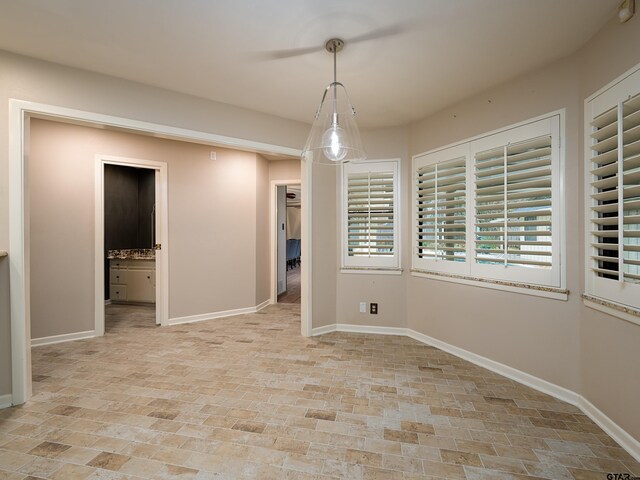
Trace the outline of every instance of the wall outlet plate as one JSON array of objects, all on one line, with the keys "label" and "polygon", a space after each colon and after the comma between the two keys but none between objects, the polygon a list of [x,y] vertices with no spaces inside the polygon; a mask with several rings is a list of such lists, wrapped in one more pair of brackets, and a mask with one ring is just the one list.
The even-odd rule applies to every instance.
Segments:
[{"label": "wall outlet plate", "polygon": [[376,303],[370,303],[370,314],[378,314],[378,304]]},{"label": "wall outlet plate", "polygon": [[366,313],[367,309],[367,307],[366,302],[360,302],[359,307],[360,314],[361,313]]}]

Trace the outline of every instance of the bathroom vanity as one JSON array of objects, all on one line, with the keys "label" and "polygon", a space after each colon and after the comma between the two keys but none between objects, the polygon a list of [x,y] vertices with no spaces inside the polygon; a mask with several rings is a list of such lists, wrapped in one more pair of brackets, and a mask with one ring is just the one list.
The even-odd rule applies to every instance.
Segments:
[{"label": "bathroom vanity", "polygon": [[115,302],[132,302],[155,303],[155,251],[151,249],[129,249],[127,250],[112,250],[108,251],[109,269],[109,287],[110,299]]}]

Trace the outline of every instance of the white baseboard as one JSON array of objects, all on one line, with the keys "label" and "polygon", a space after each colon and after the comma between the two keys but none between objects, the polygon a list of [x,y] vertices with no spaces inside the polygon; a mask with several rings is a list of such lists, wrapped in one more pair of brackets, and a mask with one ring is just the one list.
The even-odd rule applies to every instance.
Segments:
[{"label": "white baseboard", "polygon": [[403,328],[376,326],[371,326],[352,324],[332,324],[325,326],[314,328],[311,333],[312,336],[320,335],[336,331],[342,332],[359,333],[367,333],[385,335],[394,335],[405,336],[407,335],[406,330],[408,329]]},{"label": "white baseboard", "polygon": [[74,332],[75,333],[64,334],[46,337],[36,338],[31,338],[31,347],[34,347],[59,343],[83,339],[92,338],[96,336],[95,331],[91,330],[92,331]]},{"label": "white baseboard", "polygon": [[433,346],[458,357],[480,366],[530,387],[536,390],[547,394],[577,406],[580,396],[572,391],[506,365],[439,340],[411,329],[406,329],[406,335],[420,342]]},{"label": "white baseboard", "polygon": [[273,304],[272,300],[270,299],[268,299],[259,304],[255,307],[255,312],[257,312],[261,310],[269,305]]},{"label": "white baseboard", "polygon": [[11,407],[12,405],[12,394],[3,394],[5,395],[0,395],[0,409],[5,408]]},{"label": "white baseboard", "polygon": [[407,328],[407,336],[445,351],[470,362],[499,374],[571,404],[577,407],[617,442],[623,448],[638,461],[640,461],[640,442],[633,437],[583,396],[570,390],[516,369],[428,336]]},{"label": "white baseboard", "polygon": [[320,327],[314,328],[311,331],[311,336],[316,336],[325,334],[337,331],[336,324],[333,324],[324,326]]},{"label": "white baseboard", "polygon": [[640,442],[623,429],[589,401],[584,397],[580,396],[580,402],[577,406],[591,419],[610,436],[623,448],[640,463]]},{"label": "white baseboard", "polygon": [[312,329],[312,335],[319,335],[335,331],[407,336],[425,344],[438,348],[451,354],[535,389],[571,404],[577,407],[609,435],[623,448],[640,463],[640,442],[636,439],[580,394],[527,373],[506,365],[447,343],[411,329],[403,328],[368,326],[341,324],[334,324]]},{"label": "white baseboard", "polygon": [[367,326],[352,324],[336,324],[336,331],[344,332],[359,333],[367,333],[385,335],[392,335],[407,336],[406,328],[389,327],[377,326]]},{"label": "white baseboard", "polygon": [[188,316],[172,318],[168,320],[168,325],[174,325],[197,322],[222,318],[246,314],[256,313],[270,304],[271,304],[271,300],[269,299],[256,306],[208,313]]}]

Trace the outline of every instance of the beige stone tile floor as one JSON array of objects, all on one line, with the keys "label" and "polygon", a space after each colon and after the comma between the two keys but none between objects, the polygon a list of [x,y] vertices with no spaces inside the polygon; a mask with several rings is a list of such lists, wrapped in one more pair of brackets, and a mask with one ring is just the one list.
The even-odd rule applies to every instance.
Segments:
[{"label": "beige stone tile floor", "polygon": [[640,476],[640,465],[576,408],[434,348],[404,337],[335,333],[308,339],[300,337],[299,305],[276,305],[255,314],[162,328],[155,327],[150,308],[112,306],[108,312],[108,328],[105,337],[33,348],[34,397],[26,405],[0,411],[0,479],[266,479],[470,479],[607,479],[607,471]]}]

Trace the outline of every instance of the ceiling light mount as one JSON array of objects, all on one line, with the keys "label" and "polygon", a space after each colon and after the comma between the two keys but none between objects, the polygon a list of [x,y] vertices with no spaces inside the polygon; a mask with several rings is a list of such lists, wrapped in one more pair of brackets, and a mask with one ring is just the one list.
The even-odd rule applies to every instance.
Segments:
[{"label": "ceiling light mount", "polygon": [[328,40],[325,45],[326,50],[331,53],[336,53],[340,52],[343,49],[344,45],[344,41],[341,39],[337,38],[333,38],[329,40]]},{"label": "ceiling light mount", "polygon": [[[337,81],[337,53],[344,48],[345,42],[338,38],[332,38],[325,43],[325,48],[328,52],[333,54],[333,81],[325,89],[308,138],[302,153],[302,157],[315,163],[336,165],[352,161],[364,160],[366,156],[362,147],[359,130],[355,122],[356,112],[351,103],[346,89],[343,84]],[[328,93],[331,100],[331,109],[323,109]]]}]

